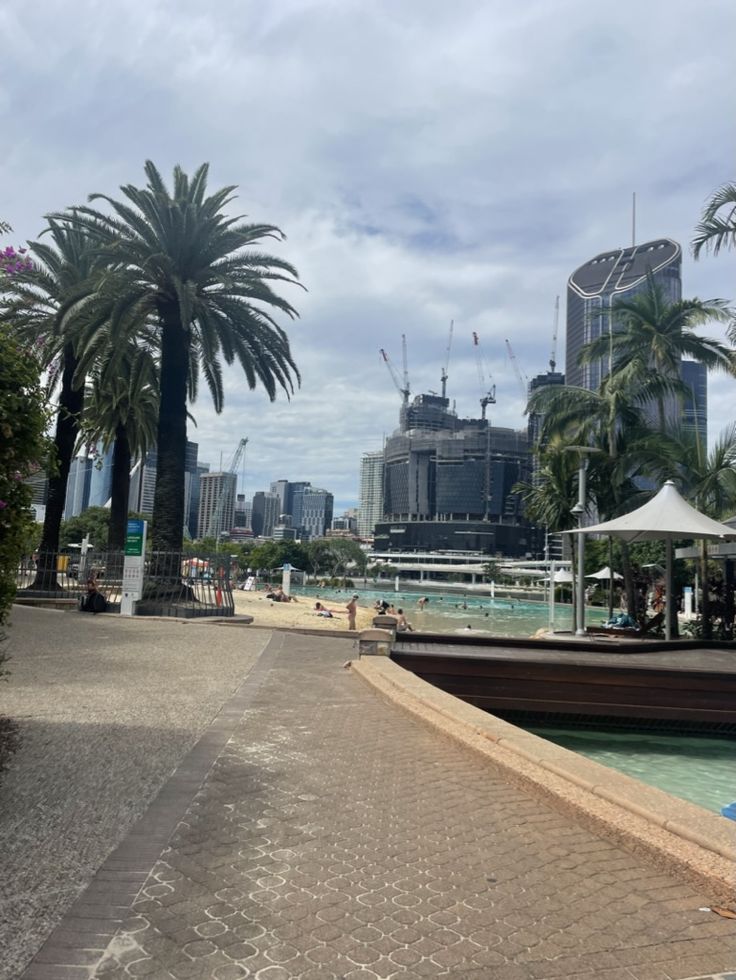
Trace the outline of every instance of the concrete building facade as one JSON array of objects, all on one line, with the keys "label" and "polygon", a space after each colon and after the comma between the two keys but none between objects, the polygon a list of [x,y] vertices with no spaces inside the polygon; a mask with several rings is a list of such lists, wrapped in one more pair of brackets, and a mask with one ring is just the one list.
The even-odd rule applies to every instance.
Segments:
[{"label": "concrete building facade", "polygon": [[363,538],[372,538],[376,527],[383,515],[384,450],[367,452],[362,455],[360,473],[360,499],[357,526],[358,535]]},{"label": "concrete building facade", "polygon": [[200,493],[197,538],[207,537],[218,538],[224,534],[228,535],[234,524],[237,475],[229,472],[204,473],[200,478]]}]

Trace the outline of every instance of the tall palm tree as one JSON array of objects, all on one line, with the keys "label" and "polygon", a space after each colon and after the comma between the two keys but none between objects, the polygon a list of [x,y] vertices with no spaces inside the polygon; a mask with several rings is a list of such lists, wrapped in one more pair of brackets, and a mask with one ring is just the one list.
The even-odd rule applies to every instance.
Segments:
[{"label": "tall palm tree", "polygon": [[158,368],[151,348],[130,343],[122,359],[117,359],[116,371],[112,374],[106,371],[107,362],[98,362],[87,389],[83,435],[88,444],[102,444],[103,452],[113,449],[110,521],[107,544],[110,550],[121,550],[124,546],[127,525],[131,459],[136,456],[142,456],[155,444],[158,414]]},{"label": "tall palm tree", "polygon": [[[722,519],[736,510],[736,423],[731,423],[720,434],[710,451],[706,450],[702,440],[696,433],[680,428],[667,433],[662,445],[663,475],[679,484],[682,493],[697,509],[715,519]],[[709,605],[707,541],[701,541],[700,572],[702,584],[702,621],[704,638],[712,638],[712,625]]]},{"label": "tall palm tree", "polygon": [[668,393],[682,397],[688,393],[679,378],[681,358],[685,356],[704,365],[709,369],[735,373],[734,350],[719,341],[696,334],[694,328],[711,320],[727,322],[733,315],[724,300],[717,299],[702,301],[693,298],[669,303],[661,286],[649,270],[645,289],[631,298],[615,300],[611,308],[612,332],[600,336],[584,347],[581,353],[581,362],[588,363],[611,357],[610,373],[615,374],[623,368],[635,366],[642,379],[647,379],[653,370],[660,377],[660,387],[656,397],[660,431],[665,429],[665,400]]},{"label": "tall palm tree", "polygon": [[711,251],[716,256],[722,248],[733,248],[736,244],[736,183],[726,183],[717,190],[704,208],[700,222],[696,228],[692,246],[695,258],[699,257],[702,250]]},{"label": "tall palm tree", "polygon": [[218,412],[223,409],[222,359],[228,364],[239,361],[251,390],[259,381],[273,401],[279,387],[289,395],[300,380],[285,331],[274,320],[272,309],[293,318],[298,312],[270,286],[274,281],[298,285],[298,274],[291,264],[255,249],[264,239],[284,240],[282,232],[274,225],[244,223],[240,217],[226,218],[222,211],[233,199],[234,187],[226,187],[207,196],[208,164],[201,165],[190,179],[178,166],[174,170],[171,192],[152,162],[145,163],[146,187],[121,186],[124,201],[97,194],[89,199],[106,201],[112,213],[103,213],[89,206],[77,209],[74,216],[82,229],[95,237],[98,253],[108,266],[109,275],[97,295],[99,319],[109,320],[112,338],[132,335],[152,320],[157,324],[160,355],[160,407],[157,436],[158,463],[153,514],[152,543],[156,551],[177,551],[181,549],[184,521],[184,480],[188,392],[196,391],[195,361],[199,363]]},{"label": "tall palm tree", "polygon": [[[647,472],[656,457],[641,407],[635,396],[642,391],[636,366],[631,365],[605,377],[598,391],[572,386],[539,388],[531,397],[527,410],[543,416],[540,442],[552,448],[559,467],[564,466],[561,457],[569,456],[577,469],[577,454],[567,451],[576,446],[586,446],[598,451],[591,456],[589,467],[589,491],[599,513],[605,519],[617,516],[641,498],[633,479]],[[633,572],[627,545],[621,542],[622,561],[629,612],[634,618],[637,614]],[[662,381],[651,375],[643,389],[644,396],[652,398],[660,389]],[[573,506],[574,498],[570,492],[568,499],[568,510]],[[564,503],[556,501],[555,506],[562,510]],[[567,518],[567,528],[573,523]]]},{"label": "tall palm tree", "polygon": [[34,267],[8,280],[3,313],[18,335],[33,344],[50,376],[50,389],[59,388],[55,431],[48,471],[48,494],[36,575],[30,589],[58,589],[55,558],[58,551],[60,527],[64,509],[69,472],[80,429],[84,392],[84,379],[78,376],[79,346],[75,336],[75,323],[95,295],[97,265],[85,231],[67,219],[52,220],[47,228],[53,243],[34,242],[29,245]]}]

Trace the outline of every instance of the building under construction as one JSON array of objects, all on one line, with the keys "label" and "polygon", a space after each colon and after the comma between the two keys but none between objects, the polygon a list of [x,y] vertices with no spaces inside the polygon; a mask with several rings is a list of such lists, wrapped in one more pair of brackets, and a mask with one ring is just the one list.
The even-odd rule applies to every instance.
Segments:
[{"label": "building under construction", "polygon": [[536,550],[531,528],[523,518],[520,498],[512,489],[518,481],[530,477],[530,453],[527,432],[492,426],[487,419],[460,419],[450,407],[449,398],[432,394],[419,394],[409,403],[407,387],[401,409],[399,429],[385,442],[383,474],[383,520],[376,525],[374,540],[376,551],[467,551],[512,557],[523,557]]}]

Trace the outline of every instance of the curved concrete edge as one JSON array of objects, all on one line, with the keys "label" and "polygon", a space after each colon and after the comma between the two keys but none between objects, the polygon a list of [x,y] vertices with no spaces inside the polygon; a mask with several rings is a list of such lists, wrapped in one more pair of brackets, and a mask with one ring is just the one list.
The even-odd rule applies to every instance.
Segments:
[{"label": "curved concrete edge", "polygon": [[587,823],[592,828],[628,848],[647,855],[660,869],[682,876],[706,891],[713,901],[732,902],[736,877],[736,830],[728,820],[529,733],[460,700],[435,687],[384,657],[366,657],[352,661],[352,670],[386,698],[434,728],[482,754],[510,780]]}]

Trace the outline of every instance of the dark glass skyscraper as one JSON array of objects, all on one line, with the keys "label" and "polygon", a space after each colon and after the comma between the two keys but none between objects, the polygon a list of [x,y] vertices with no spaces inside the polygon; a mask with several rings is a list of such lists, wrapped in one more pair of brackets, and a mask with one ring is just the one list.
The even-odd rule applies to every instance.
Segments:
[{"label": "dark glass skyscraper", "polygon": [[609,311],[613,301],[618,298],[630,298],[643,290],[646,285],[647,272],[651,270],[655,280],[661,287],[668,302],[675,302],[681,298],[681,248],[675,241],[664,238],[627,248],[601,253],[580,267],[569,277],[567,293],[567,309],[566,384],[596,390],[609,370],[608,359],[587,365],[579,365],[579,357],[583,346],[600,336],[609,333],[611,326]]}]

